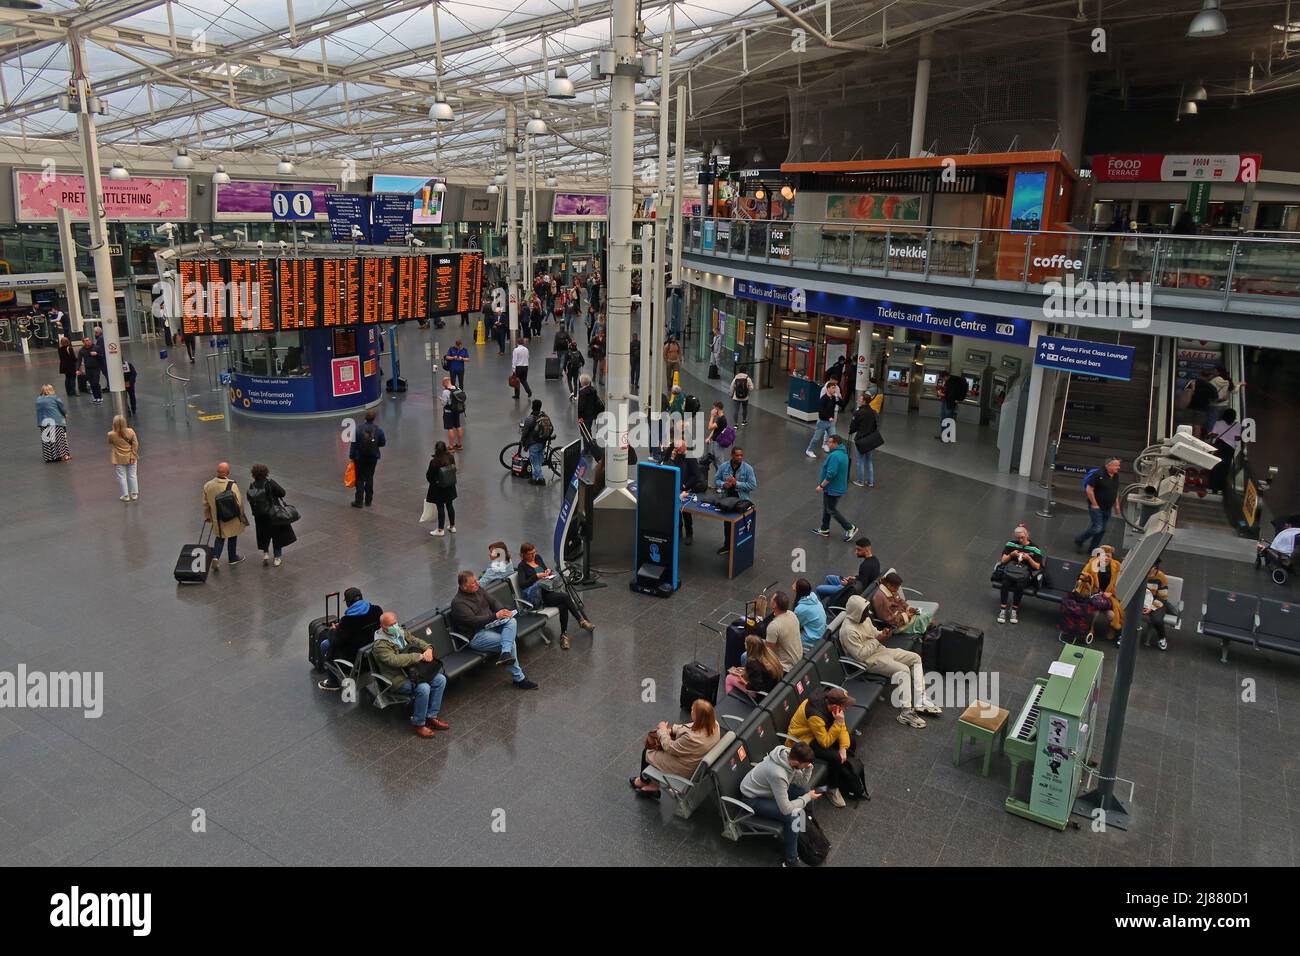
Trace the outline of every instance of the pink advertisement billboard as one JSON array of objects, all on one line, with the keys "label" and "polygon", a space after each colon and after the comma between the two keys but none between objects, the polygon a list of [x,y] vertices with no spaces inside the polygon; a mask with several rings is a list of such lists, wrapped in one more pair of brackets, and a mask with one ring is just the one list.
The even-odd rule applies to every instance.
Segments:
[{"label": "pink advertisement billboard", "polygon": [[[112,180],[103,175],[101,183],[107,219],[118,221],[163,221],[189,218],[189,181],[185,178],[162,178],[134,177],[124,180]],[[80,174],[52,174],[41,171],[14,171],[16,220],[21,223],[51,222],[57,220],[57,209],[64,208],[71,210],[74,220],[86,221],[87,213],[84,176]]]},{"label": "pink advertisement billboard", "polygon": [[277,190],[303,190],[312,192],[315,221],[325,222],[329,219],[326,209],[325,194],[339,190],[338,184],[306,183],[299,182],[281,183],[265,181],[234,180],[229,184],[215,186],[213,221],[273,221],[271,193]]},{"label": "pink advertisement billboard", "polygon": [[581,194],[558,192],[553,197],[552,219],[557,221],[602,220],[608,217],[608,196],[604,194]]}]

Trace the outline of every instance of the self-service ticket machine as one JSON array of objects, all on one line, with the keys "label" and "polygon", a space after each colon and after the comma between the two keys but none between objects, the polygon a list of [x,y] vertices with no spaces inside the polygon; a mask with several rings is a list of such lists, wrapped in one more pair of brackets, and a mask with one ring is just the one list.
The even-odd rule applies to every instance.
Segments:
[{"label": "self-service ticket machine", "polygon": [[937,391],[941,373],[949,371],[952,359],[952,350],[947,347],[930,346],[925,351],[922,361],[920,391],[918,403],[918,411],[923,417],[939,418],[941,414],[941,404]]},{"label": "self-service ticket machine", "polygon": [[962,362],[960,374],[965,379],[967,387],[967,396],[957,409],[957,418],[960,423],[982,424],[985,416],[985,396],[991,391],[991,352],[977,349],[964,349],[964,358]]},{"label": "self-service ticket machine", "polygon": [[885,412],[893,414],[907,414],[914,403],[915,397],[920,385],[920,377],[916,372],[914,363],[916,343],[890,343],[884,366],[883,390],[885,397],[883,408]]},{"label": "self-service ticket machine", "polygon": [[1020,357],[1005,355],[1000,359],[997,367],[991,370],[991,383],[985,394],[984,411],[985,421],[995,429],[999,427],[1001,416],[1001,408],[1012,388],[1017,384],[1021,373],[1022,361]]}]

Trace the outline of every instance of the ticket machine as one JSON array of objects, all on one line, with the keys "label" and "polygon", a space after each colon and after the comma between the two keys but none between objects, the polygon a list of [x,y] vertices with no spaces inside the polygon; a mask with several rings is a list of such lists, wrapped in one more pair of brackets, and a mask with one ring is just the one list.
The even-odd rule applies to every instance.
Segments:
[{"label": "ticket machine", "polygon": [[898,343],[890,342],[886,356],[884,366],[883,391],[885,396],[884,412],[895,414],[907,414],[914,403],[915,397],[920,386],[920,378],[915,367],[915,356],[917,345],[913,343]]},{"label": "ticket machine", "polygon": [[927,417],[940,418],[942,407],[937,391],[941,374],[950,370],[952,359],[952,350],[948,347],[931,346],[926,348],[921,361],[921,378],[918,408],[921,415]]},{"label": "ticket machine", "polygon": [[995,429],[999,427],[1001,416],[1001,408],[1010,392],[1017,382],[1021,373],[1022,361],[1020,357],[1005,355],[1000,358],[997,368],[991,368],[991,382],[986,392],[983,407],[984,420]]},{"label": "ticket machine", "polygon": [[790,349],[787,369],[788,377],[787,416],[800,421],[817,422],[821,385],[814,374],[814,360],[811,341],[795,341]]},{"label": "ticket machine", "polygon": [[991,389],[991,352],[977,349],[963,349],[964,354],[960,374],[966,380],[967,394],[963,402],[958,405],[957,418],[959,422],[973,424],[982,424],[985,416],[985,397]]}]

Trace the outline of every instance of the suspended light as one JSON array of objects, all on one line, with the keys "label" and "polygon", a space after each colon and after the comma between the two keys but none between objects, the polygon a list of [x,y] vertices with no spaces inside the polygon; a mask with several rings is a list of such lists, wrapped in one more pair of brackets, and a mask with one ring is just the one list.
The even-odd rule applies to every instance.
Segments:
[{"label": "suspended light", "polygon": [[553,188],[557,186],[558,182],[557,178],[553,175],[548,175],[545,179],[545,186],[549,188]]},{"label": "suspended light", "polygon": [[635,114],[643,116],[652,116],[658,113],[659,108],[657,102],[652,98],[647,95],[647,98],[637,103],[635,109]]},{"label": "suspended light", "polygon": [[761,201],[766,198],[766,192],[762,187],[758,187],[755,192],[755,199]]},{"label": "suspended light", "polygon": [[442,93],[437,93],[434,102],[431,106],[429,112],[429,118],[434,121],[439,122],[451,122],[454,118],[454,112],[446,100]]},{"label": "suspended light", "polygon": [[1179,116],[1194,116],[1198,114],[1198,107],[1196,102],[1188,100],[1181,103],[1179,110]]},{"label": "suspended light", "polygon": [[760,163],[764,162],[766,158],[761,147],[756,147],[752,156],[752,162],[756,163]]},{"label": "suspended light", "polygon": [[130,178],[130,173],[121,162],[114,162],[109,172],[109,179],[117,181],[125,180]]},{"label": "suspended light", "polygon": [[576,95],[575,86],[569,77],[566,68],[560,65],[556,70],[548,85],[547,98],[562,100],[574,99]]},{"label": "suspended light", "polygon": [[172,161],[172,167],[176,170],[188,170],[192,169],[194,165],[193,161],[189,156],[186,147],[179,147]]},{"label": "suspended light", "polygon": [[277,174],[286,176],[293,174],[295,168],[294,165],[287,156],[282,156],[278,162],[276,170]]},{"label": "suspended light", "polygon": [[433,192],[438,193],[445,193],[447,188],[445,182],[442,180],[436,180],[432,187]]},{"label": "suspended light", "polygon": [[720,157],[724,155],[723,147],[720,141],[715,141],[710,153],[713,157]]},{"label": "suspended light", "polygon": [[537,136],[545,135],[548,131],[547,124],[542,118],[539,110],[533,110],[525,128],[525,132],[530,135]]},{"label": "suspended light", "polygon": [[1223,36],[1228,31],[1228,25],[1225,18],[1220,9],[1220,0],[1203,0],[1201,9],[1191,22],[1185,35],[1189,38],[1213,38]]},{"label": "suspended light", "polygon": [[811,146],[815,145],[816,141],[811,132],[807,132],[802,139],[802,146]]},{"label": "suspended light", "polygon": [[1205,103],[1208,99],[1208,92],[1203,84],[1199,83],[1193,87],[1188,96],[1188,99],[1197,103]]},{"label": "suspended light", "polygon": [[499,186],[494,182],[490,182],[486,187],[485,192],[489,195],[497,195],[499,192]]},{"label": "suspended light", "polygon": [[214,185],[229,185],[231,181],[230,177],[226,172],[223,165],[217,165],[216,169],[212,177],[212,181]]},{"label": "suspended light", "polygon": [[507,174],[503,171],[498,170],[494,175],[493,180],[494,184],[498,185],[498,186],[506,184],[507,180]]},{"label": "suspended light", "polygon": [[793,199],[795,195],[795,190],[790,184],[783,184],[780,190],[781,195],[785,200],[789,201]]}]

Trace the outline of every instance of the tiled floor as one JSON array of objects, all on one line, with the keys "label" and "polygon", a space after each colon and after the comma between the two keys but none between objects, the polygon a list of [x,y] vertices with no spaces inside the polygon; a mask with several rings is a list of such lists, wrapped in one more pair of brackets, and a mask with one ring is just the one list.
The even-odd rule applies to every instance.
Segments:
[{"label": "tiled floor", "polygon": [[[755,568],[735,582],[726,580],[710,547],[697,545],[684,557],[684,587],[668,602],[633,595],[618,578],[587,596],[598,632],[576,632],[573,648],[527,646],[520,659],[540,691],[517,693],[497,669],[483,669],[450,686],[444,713],[454,729],[428,742],[408,734],[400,714],[344,704],[318,690],[305,658],[306,621],[320,614],[323,593],[353,585],[405,617],[448,599],[459,567],[482,568],[488,541],[549,540],[557,494],[509,479],[496,461],[521,414],[505,387],[506,363],[489,345],[472,351],[467,449],[461,460],[458,534],[435,540],[419,523],[425,463],[437,434],[419,332],[411,328],[401,344],[412,391],[380,409],[388,436],[373,509],[356,512],[340,482],[346,456],[336,421],[183,423],[162,410],[155,351],[131,349],[140,373],[141,501],[119,503],[103,437],[111,413],[77,398],[70,413],[72,463],[42,465],[31,405],[39,383],[56,380],[51,355],[0,355],[0,393],[9,411],[0,427],[10,453],[0,513],[6,545],[0,553],[0,670],[103,670],[105,705],[99,720],[66,710],[0,709],[0,863],[187,864],[363,863],[766,864],[777,859],[773,842],[725,842],[711,807],[685,822],[627,792],[643,735],[659,718],[675,719],[680,668],[691,656],[699,620],[715,620],[771,580],[791,581],[792,550],[805,549],[811,572],[850,570],[849,546],[807,533],[819,515],[814,464],[801,456],[809,428],[760,411],[740,439],[759,474],[760,554]],[[862,743],[873,801],[821,814],[838,864],[1297,864],[1300,856],[1300,659],[1238,650],[1221,666],[1213,643],[1194,634],[1194,611],[1168,653],[1142,650],[1130,705],[1120,775],[1135,782],[1138,825],[1130,832],[1053,831],[1004,813],[1007,765],[982,778],[976,760],[951,766],[952,714],[921,732],[904,728],[881,706],[868,721]],[[997,626],[987,569],[1011,526],[1025,518],[1048,551],[1064,551],[1081,515],[1069,509],[1044,523],[1034,495],[891,455],[880,455],[875,490],[851,488],[844,510],[873,538],[883,561],[942,604],[940,617],[986,628],[984,667],[1000,672],[1002,700],[1014,713],[1029,683],[1058,655],[1052,612],[1027,605],[1019,627]],[[199,488],[223,458],[244,482],[251,463],[265,460],[303,514],[297,543],[277,570],[253,560],[222,570],[203,587],[177,588],[170,573],[178,550],[200,528]],[[1176,555],[1168,569],[1187,578],[1187,607],[1198,608],[1209,577],[1270,594],[1273,587],[1249,569]],[[559,383],[538,383],[563,436],[573,434],[572,413]],[[655,680],[658,704],[641,701],[646,678]],[[199,405],[215,412],[221,398],[205,395]]]}]

